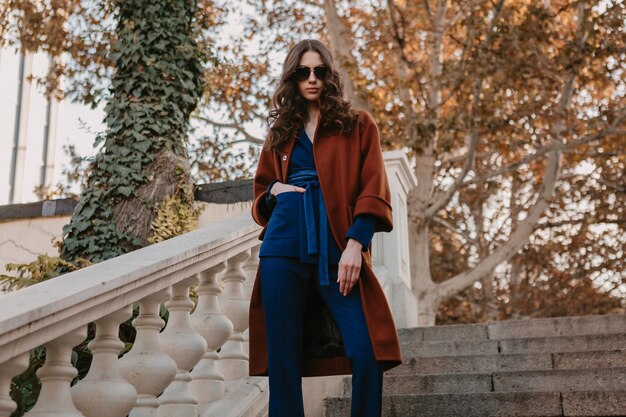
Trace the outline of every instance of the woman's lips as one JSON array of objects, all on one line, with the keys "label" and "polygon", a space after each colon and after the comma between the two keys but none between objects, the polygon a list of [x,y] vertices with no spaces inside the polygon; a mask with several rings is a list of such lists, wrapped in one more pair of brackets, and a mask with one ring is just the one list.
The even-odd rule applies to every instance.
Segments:
[{"label": "woman's lips", "polygon": [[311,92],[316,92],[320,89],[314,88],[307,88],[306,91]]}]

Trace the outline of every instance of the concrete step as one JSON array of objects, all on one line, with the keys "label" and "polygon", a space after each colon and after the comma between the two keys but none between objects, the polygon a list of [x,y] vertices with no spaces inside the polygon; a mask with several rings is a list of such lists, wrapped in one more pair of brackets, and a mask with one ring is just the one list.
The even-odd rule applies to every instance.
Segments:
[{"label": "concrete step", "polygon": [[626,315],[620,314],[616,315],[587,316],[575,317],[549,318],[526,320],[510,320],[481,324],[455,325],[399,329],[398,333],[401,341],[409,343],[431,341],[475,340],[565,336],[571,336],[626,333]]},{"label": "concrete step", "polygon": [[[549,370],[515,372],[436,374],[390,375],[384,377],[383,391],[384,395],[396,395],[450,393],[507,392],[523,392],[536,391],[541,392],[558,391],[562,392],[581,391],[599,391],[626,390],[626,368],[599,368],[595,369]],[[351,391],[351,381],[347,378],[344,382],[344,395],[349,395]]]},{"label": "concrete step", "polygon": [[410,344],[402,343],[401,348],[403,357],[425,357],[448,356],[471,355],[499,354],[498,340],[454,340],[452,341],[434,341],[418,342]]},{"label": "concrete step", "polygon": [[562,393],[562,403],[565,416],[626,416],[626,391],[611,391],[609,392],[595,391],[589,392],[566,392]]},{"label": "concrete step", "polygon": [[482,355],[444,356],[422,357],[405,357],[402,364],[385,373],[388,375],[419,374],[443,374],[466,373],[489,373],[499,371],[514,371],[535,370],[552,369],[552,359],[551,354],[499,354]]},{"label": "concrete step", "polygon": [[[382,412],[382,417],[440,417],[461,416],[465,417],[486,416],[562,416],[561,400],[558,392],[552,393],[505,393],[446,394],[424,395],[407,395],[387,396],[383,397]],[[346,397],[325,399],[326,417],[350,417],[350,399]]]},{"label": "concrete step", "polygon": [[542,337],[534,338],[520,338],[500,340],[479,340],[433,341],[409,343],[403,343],[401,347],[404,357],[425,357],[471,355],[482,355],[502,353],[513,354],[546,353],[585,351],[612,350],[626,349],[626,333],[622,334]]},{"label": "concrete step", "polygon": [[626,333],[622,334],[597,335],[579,336],[569,336],[509,339],[499,341],[500,353],[534,353],[551,352],[551,353],[608,350],[626,349]]},{"label": "concrete step", "polygon": [[427,341],[476,340],[483,340],[488,339],[487,324],[467,324],[465,325],[449,325],[428,327],[406,328],[398,329],[398,335],[401,343],[410,343]]},{"label": "concrete step", "polygon": [[626,349],[613,349],[615,350],[603,351],[569,352],[552,353],[553,365],[554,369],[576,369],[597,368],[626,367]]},{"label": "concrete step", "polygon": [[[434,374],[430,375],[396,375],[384,377],[383,391],[383,395],[404,395],[419,394],[442,393],[458,393],[489,392],[493,391],[492,386],[492,378],[491,374]],[[350,393],[351,385],[348,381],[345,393]]]},{"label": "concrete step", "polygon": [[618,314],[614,315],[585,316],[575,317],[549,318],[526,320],[513,320],[488,323],[488,333],[490,339],[505,339],[535,337],[570,336],[591,335],[620,334],[626,334],[626,314]]},{"label": "concrete step", "polygon": [[[576,391],[601,391],[626,390],[626,367],[618,368],[578,369],[511,372],[500,372],[492,374],[493,382],[493,391],[499,392],[540,391],[538,392],[553,391],[567,392]],[[469,393],[471,385],[467,384]],[[458,385],[464,385],[459,380]]]},{"label": "concrete step", "polygon": [[[624,416],[626,408],[626,391],[613,391],[609,392],[527,392],[493,393],[404,395],[384,396],[382,417],[438,417],[461,416],[465,417],[504,416],[508,417],[523,416]],[[325,417],[348,417],[350,413],[350,397],[325,398]]]},{"label": "concrete step", "polygon": [[501,354],[454,356],[418,357],[405,357],[403,364],[388,371],[385,375],[426,374],[477,373],[491,373],[501,371],[522,371],[560,369],[580,369],[597,368],[626,367],[626,348],[607,351],[573,352],[554,353],[516,354]]}]

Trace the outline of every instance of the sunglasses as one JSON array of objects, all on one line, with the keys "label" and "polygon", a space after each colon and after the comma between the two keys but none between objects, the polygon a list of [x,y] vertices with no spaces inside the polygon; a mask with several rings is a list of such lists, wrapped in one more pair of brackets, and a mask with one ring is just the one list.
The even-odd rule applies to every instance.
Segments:
[{"label": "sunglasses", "polygon": [[309,77],[311,72],[313,72],[316,78],[321,81],[325,80],[328,73],[328,68],[325,66],[317,66],[314,68],[303,66],[299,66],[294,70],[293,75],[294,79],[298,82],[306,81]]}]

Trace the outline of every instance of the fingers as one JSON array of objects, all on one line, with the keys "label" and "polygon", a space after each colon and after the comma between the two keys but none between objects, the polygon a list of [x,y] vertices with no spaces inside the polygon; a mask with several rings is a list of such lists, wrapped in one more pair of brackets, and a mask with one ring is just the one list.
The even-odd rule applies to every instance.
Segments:
[{"label": "fingers", "polygon": [[278,181],[271,187],[270,193],[274,195],[275,196],[281,193],[282,192],[281,190],[284,185],[284,184]]},{"label": "fingers", "polygon": [[360,270],[360,265],[353,264],[351,265],[346,263],[342,264],[340,262],[338,273],[339,290],[342,295],[346,296],[349,294],[359,278]]},{"label": "fingers", "polygon": [[339,284],[339,290],[343,295],[343,290],[345,279],[346,273],[345,269],[345,265],[342,265],[340,261],[338,272],[338,276],[337,281]]},{"label": "fingers", "polygon": [[275,195],[277,195],[284,192],[291,192],[293,191],[303,193],[307,190],[306,189],[301,187],[295,186],[289,184],[285,184],[280,182],[276,182],[272,187],[271,189],[271,193]]}]

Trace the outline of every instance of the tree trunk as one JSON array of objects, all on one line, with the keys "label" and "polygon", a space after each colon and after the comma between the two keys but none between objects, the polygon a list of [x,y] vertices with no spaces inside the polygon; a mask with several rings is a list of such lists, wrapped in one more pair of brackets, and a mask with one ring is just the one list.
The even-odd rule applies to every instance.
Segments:
[{"label": "tree trunk", "polygon": [[336,6],[335,0],[325,0],[323,3],[328,31],[332,49],[334,53],[338,70],[344,84],[344,94],[353,104],[355,108],[372,111],[371,107],[368,102],[361,98],[354,86],[350,73],[349,68],[356,69],[357,63],[352,53],[352,40],[346,29],[344,24],[338,14]]},{"label": "tree trunk", "polygon": [[187,201],[192,188],[185,144],[189,118],[203,92],[202,53],[194,41],[196,4],[188,0],[116,0],[118,23],[116,30],[117,41],[113,46],[110,58],[115,62],[116,72],[112,80],[111,97],[105,108],[107,129],[96,141],[105,143],[92,164],[86,187],[72,217],[70,224],[65,227],[61,256],[69,262],[81,257],[97,262],[122,254],[146,245],[159,203],[168,197],[180,197],[180,201]]}]

